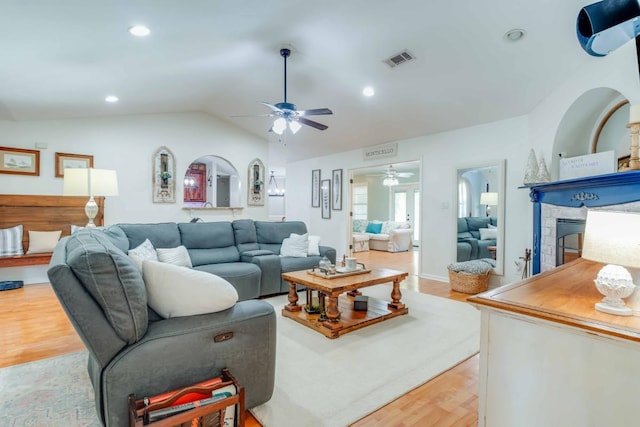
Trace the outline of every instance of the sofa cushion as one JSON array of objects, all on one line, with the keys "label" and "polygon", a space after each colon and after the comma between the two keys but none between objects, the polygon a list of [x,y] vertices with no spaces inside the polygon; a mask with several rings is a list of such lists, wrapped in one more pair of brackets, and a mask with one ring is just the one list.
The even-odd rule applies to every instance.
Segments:
[{"label": "sofa cushion", "polygon": [[130,344],[135,342],[142,338],[146,332],[148,323],[147,300],[145,286],[140,272],[130,258],[121,251],[99,230],[86,229],[75,233],[66,240],[67,263],[78,279],[100,307],[116,333],[120,338]]},{"label": "sofa cushion", "polygon": [[234,262],[240,261],[240,255],[238,249],[235,245],[234,231],[230,222],[212,222],[208,223],[182,223],[178,225],[181,235],[183,245],[187,247],[191,260],[193,266],[217,263]]},{"label": "sofa cushion", "polygon": [[380,234],[382,229],[382,223],[377,223],[371,222],[367,224],[366,231],[367,233],[376,234]]},{"label": "sofa cushion", "polygon": [[385,234],[391,234],[391,230],[392,231],[399,228],[401,223],[393,221],[384,221],[382,225],[382,227],[380,233]]},{"label": "sofa cushion", "polygon": [[155,248],[173,248],[181,245],[180,233],[176,223],[157,223],[153,224],[117,224],[125,233],[129,241],[129,248],[134,248],[138,246],[148,238]]},{"label": "sofa cushion", "polygon": [[260,268],[256,264],[245,262],[233,262],[229,263],[223,263],[200,265],[193,268],[220,276],[230,282],[238,292],[239,300],[244,300],[256,298],[260,296],[261,272]]},{"label": "sofa cushion", "polygon": [[232,221],[232,226],[235,237],[235,243],[240,253],[242,254],[248,251],[258,250],[259,249],[256,230],[254,221],[250,219],[243,219],[239,220]]},{"label": "sofa cushion", "polygon": [[490,217],[468,217],[470,218],[466,218],[468,226],[468,230],[471,231],[476,231],[480,229],[481,228],[489,228],[487,227],[490,221]]},{"label": "sofa cushion", "polygon": [[147,260],[143,264],[143,276],[147,291],[149,306],[157,313],[164,318],[179,317],[218,312],[232,307],[238,301],[238,294],[235,288],[226,280],[213,274],[184,267]]},{"label": "sofa cushion", "polygon": [[462,217],[464,218],[458,218],[457,221],[457,229],[458,233],[468,232],[468,227],[466,218]]},{"label": "sofa cushion", "polygon": [[29,244],[27,254],[44,253],[54,252],[53,251],[59,239],[61,234],[61,230],[53,231],[35,231],[29,230]]},{"label": "sofa cushion", "polygon": [[4,256],[23,255],[23,246],[22,242],[23,234],[23,225],[18,225],[13,227],[4,229],[0,229],[0,256]]},{"label": "sofa cushion", "polygon": [[280,222],[255,221],[257,239],[260,249],[271,250],[276,254],[280,254],[280,247],[284,239],[289,237],[293,233],[300,235],[306,234],[308,231],[305,223],[300,221]]},{"label": "sofa cushion", "polygon": [[130,246],[129,240],[123,229],[116,225],[112,225],[103,228],[102,230],[105,234],[112,242],[115,246],[123,252],[126,253],[128,252],[129,248],[133,248],[137,246]]},{"label": "sofa cushion", "polygon": [[299,235],[291,232],[291,235],[283,240],[280,252],[281,257],[287,256],[296,257],[307,257],[308,247],[308,234]]}]

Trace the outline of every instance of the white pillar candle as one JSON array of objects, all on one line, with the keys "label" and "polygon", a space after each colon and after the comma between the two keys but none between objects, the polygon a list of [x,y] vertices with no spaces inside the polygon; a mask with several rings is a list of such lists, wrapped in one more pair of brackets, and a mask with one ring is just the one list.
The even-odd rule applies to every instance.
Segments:
[{"label": "white pillar candle", "polygon": [[631,105],[630,108],[630,114],[629,123],[639,123],[640,121],[640,105]]}]

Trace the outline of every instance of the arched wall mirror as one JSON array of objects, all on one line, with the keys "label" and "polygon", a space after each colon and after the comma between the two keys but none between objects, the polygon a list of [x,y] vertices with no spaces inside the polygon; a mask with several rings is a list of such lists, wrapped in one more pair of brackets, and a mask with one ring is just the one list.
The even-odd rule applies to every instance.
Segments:
[{"label": "arched wall mirror", "polygon": [[213,155],[207,155],[196,159],[190,164],[184,176],[183,187],[183,201],[185,207],[211,208],[230,207],[241,207],[241,180],[236,168],[226,159]]},{"label": "arched wall mirror", "polygon": [[503,275],[504,265],[504,212],[505,160],[500,160],[482,164],[478,164],[457,168],[456,173],[457,190],[456,223],[456,252],[454,260],[459,262],[485,258],[494,259],[496,264],[494,268],[495,274]]}]

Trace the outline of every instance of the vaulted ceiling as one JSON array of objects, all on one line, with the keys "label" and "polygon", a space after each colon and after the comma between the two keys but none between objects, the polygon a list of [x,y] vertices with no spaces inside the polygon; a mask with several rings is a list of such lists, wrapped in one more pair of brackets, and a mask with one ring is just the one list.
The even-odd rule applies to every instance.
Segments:
[{"label": "vaulted ceiling", "polygon": [[[484,123],[525,114],[592,58],[582,51],[575,37],[575,19],[580,8],[592,2],[573,0],[493,0],[489,2],[402,0],[390,2],[359,0],[294,1],[290,0],[63,0],[3,0],[0,16],[0,119],[21,121],[170,112],[205,111],[275,144],[285,144],[284,153],[289,161]],[[279,143],[277,135],[268,132],[272,118],[232,116],[269,113],[260,102],[278,103],[283,101],[283,62],[278,50],[284,46],[293,49],[288,62],[288,100],[302,109],[329,107],[334,115],[313,117],[330,127],[325,132],[307,127]],[[383,61],[406,49],[416,58],[392,69]],[[150,27],[151,35],[139,39],[128,34],[127,28],[140,23]],[[504,34],[513,28],[525,29],[526,36],[517,42],[505,41]],[[111,105],[103,101],[107,94],[117,95],[120,101]],[[362,88],[372,85],[376,95],[364,98]]]}]

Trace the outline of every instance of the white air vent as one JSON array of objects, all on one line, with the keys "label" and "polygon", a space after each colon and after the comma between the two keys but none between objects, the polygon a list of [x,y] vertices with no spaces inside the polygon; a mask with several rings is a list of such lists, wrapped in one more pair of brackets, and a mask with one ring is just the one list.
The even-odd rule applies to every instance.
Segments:
[{"label": "white air vent", "polygon": [[384,60],[384,61],[389,67],[394,68],[397,66],[415,59],[415,56],[405,49],[404,51],[394,55],[389,58]]}]

